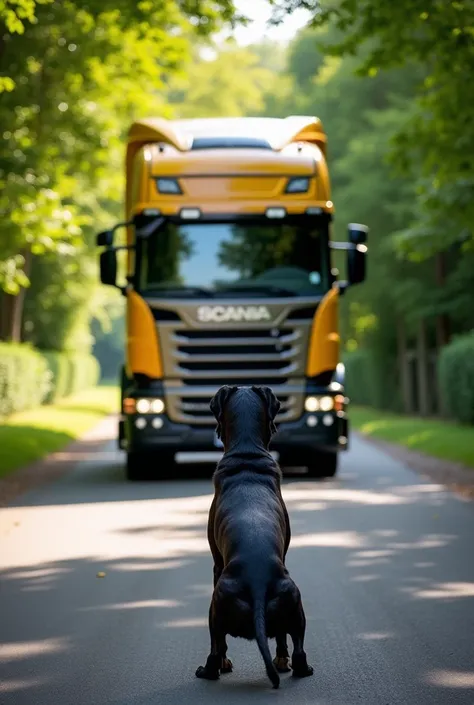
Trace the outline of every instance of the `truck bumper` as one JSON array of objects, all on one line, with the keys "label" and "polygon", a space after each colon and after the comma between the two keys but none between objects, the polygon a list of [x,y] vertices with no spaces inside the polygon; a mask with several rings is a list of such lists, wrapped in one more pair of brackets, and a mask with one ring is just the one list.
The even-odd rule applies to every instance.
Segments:
[{"label": "truck bumper", "polygon": [[[171,422],[164,413],[158,417],[150,415],[127,415],[120,420],[119,439],[120,447],[130,452],[167,451],[171,453],[182,452],[203,452],[218,451],[223,449],[216,443],[214,429],[207,427],[202,428]],[[345,413],[305,413],[298,421],[280,424],[271,444],[271,449],[287,457],[302,455],[316,451],[335,452],[347,450],[348,444],[349,423]],[[161,428],[156,428],[156,418],[160,419]]]}]

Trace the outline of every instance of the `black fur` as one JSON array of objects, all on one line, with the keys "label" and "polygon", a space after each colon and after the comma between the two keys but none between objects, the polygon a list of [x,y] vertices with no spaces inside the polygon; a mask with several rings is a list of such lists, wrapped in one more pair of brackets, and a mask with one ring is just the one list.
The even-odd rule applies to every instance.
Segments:
[{"label": "black fur", "polygon": [[[218,391],[210,405],[218,424],[218,434],[224,445],[224,455],[214,474],[215,493],[209,514],[208,539],[214,562],[214,589],[209,616],[211,651],[205,665],[196,670],[198,678],[219,679],[219,674],[232,670],[232,664],[227,658],[226,635],[256,640],[264,661],[267,674],[275,688],[279,687],[280,679],[278,673],[290,670],[286,634],[291,636],[294,647],[292,658],[293,675],[301,677],[311,675],[313,670],[307,663],[304,650],[305,616],[299,591],[285,567],[285,559],[291,536],[289,518],[281,493],[281,471],[269,451],[269,444],[275,428],[274,420],[281,406],[270,388],[264,387],[241,388],[225,386]],[[277,638],[276,657],[272,663],[267,638]]]}]

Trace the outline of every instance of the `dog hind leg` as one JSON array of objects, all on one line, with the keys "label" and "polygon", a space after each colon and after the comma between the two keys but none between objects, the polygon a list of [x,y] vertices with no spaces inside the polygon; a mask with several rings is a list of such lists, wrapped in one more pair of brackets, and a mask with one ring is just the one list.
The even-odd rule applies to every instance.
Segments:
[{"label": "dog hind leg", "polygon": [[294,619],[293,618],[290,634],[294,648],[292,656],[292,662],[293,676],[301,678],[313,675],[314,670],[307,662],[307,657],[304,648],[304,640],[306,625],[306,620],[301,598],[297,601],[299,602]]},{"label": "dog hind leg", "polygon": [[198,678],[210,680],[218,680],[220,673],[225,665],[228,669],[222,672],[228,672],[230,663],[230,670],[232,670],[232,664],[226,657],[227,649],[226,636],[225,631],[219,619],[215,597],[212,598],[209,614],[209,628],[211,640],[211,651],[207,659],[205,666],[201,666],[197,669],[195,674]]},{"label": "dog hind leg", "polygon": [[276,656],[273,662],[276,668],[279,673],[285,673],[291,670],[289,663],[289,656],[286,633],[282,632],[276,635]]}]

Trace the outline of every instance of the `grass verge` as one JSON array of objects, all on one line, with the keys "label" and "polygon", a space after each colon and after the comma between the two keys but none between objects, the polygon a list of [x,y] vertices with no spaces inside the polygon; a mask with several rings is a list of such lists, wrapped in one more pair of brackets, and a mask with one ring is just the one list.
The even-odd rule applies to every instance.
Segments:
[{"label": "grass verge", "polygon": [[105,416],[119,409],[119,391],[117,387],[104,385],[76,394],[53,405],[43,406],[8,417],[0,426],[0,478],[11,472],[62,448],[72,441],[82,436]]},{"label": "grass verge", "polygon": [[449,422],[396,415],[363,407],[351,406],[349,410],[350,422],[352,427],[367,436],[402,445],[408,449],[420,452],[442,459],[459,462],[474,469],[474,427]]}]

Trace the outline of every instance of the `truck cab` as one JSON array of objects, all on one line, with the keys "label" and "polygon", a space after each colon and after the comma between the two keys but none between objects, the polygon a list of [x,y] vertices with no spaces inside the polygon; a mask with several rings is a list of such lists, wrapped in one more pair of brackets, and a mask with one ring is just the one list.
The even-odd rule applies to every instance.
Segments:
[{"label": "truck cab", "polygon": [[[306,466],[311,476],[328,477],[336,475],[338,454],[348,448],[349,429],[338,323],[339,298],[348,286],[364,281],[367,227],[357,224],[350,225],[348,242],[334,242],[330,236],[334,211],[326,155],[326,136],[320,119],[300,116],[285,118],[234,118],[167,121],[160,119],[142,120],[131,127],[127,144],[125,221],[98,235],[102,283],[117,286],[117,250],[127,250],[127,276],[121,288],[127,302],[127,336],[121,380],[122,400],[118,442],[127,455],[127,478],[140,480],[148,466],[158,475],[173,463],[176,452],[216,450],[219,446],[209,401],[221,385],[269,385],[282,403],[272,447],[279,454],[281,465]],[[338,281],[332,262],[334,249],[346,249],[348,281]],[[116,246],[113,235],[120,228],[126,228],[126,245]]]}]

